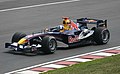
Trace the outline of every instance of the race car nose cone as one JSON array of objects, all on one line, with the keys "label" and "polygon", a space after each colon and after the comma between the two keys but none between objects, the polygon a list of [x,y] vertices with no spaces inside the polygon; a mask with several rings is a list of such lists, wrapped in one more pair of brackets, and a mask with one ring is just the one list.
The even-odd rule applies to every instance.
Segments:
[{"label": "race car nose cone", "polygon": [[27,42],[27,39],[23,38],[19,40],[18,43],[19,44],[23,44]]}]

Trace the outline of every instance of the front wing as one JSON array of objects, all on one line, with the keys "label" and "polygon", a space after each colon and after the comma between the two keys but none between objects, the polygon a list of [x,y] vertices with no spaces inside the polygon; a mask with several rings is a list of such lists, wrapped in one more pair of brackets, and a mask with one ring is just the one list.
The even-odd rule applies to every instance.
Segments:
[{"label": "front wing", "polygon": [[24,46],[26,45],[19,45],[19,44],[15,42],[13,43],[5,43],[5,48],[9,48],[14,50],[17,51],[22,51],[27,50],[32,51],[37,50],[37,49],[42,47],[42,46],[38,44],[38,45]]}]

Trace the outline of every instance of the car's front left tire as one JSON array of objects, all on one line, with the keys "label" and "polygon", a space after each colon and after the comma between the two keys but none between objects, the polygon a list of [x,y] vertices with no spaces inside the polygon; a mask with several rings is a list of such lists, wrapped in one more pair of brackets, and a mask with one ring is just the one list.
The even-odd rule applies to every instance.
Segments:
[{"label": "car's front left tire", "polygon": [[41,45],[42,43],[42,52],[44,52],[46,54],[51,54],[55,53],[55,52],[57,48],[57,44],[56,39],[52,36],[45,36],[43,39]]}]

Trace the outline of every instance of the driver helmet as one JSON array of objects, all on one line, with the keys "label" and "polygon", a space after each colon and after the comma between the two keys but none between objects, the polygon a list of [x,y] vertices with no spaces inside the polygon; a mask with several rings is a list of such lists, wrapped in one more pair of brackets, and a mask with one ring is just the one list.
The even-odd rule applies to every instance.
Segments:
[{"label": "driver helmet", "polygon": [[64,30],[71,30],[71,21],[68,17],[64,17],[63,20],[63,24]]}]

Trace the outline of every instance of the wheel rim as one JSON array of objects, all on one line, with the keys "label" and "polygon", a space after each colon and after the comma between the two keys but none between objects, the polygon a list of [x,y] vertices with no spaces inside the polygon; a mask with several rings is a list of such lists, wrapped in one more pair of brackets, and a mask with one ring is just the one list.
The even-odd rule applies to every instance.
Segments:
[{"label": "wheel rim", "polygon": [[108,42],[109,38],[109,32],[108,31],[104,31],[102,35],[103,42]]},{"label": "wheel rim", "polygon": [[54,51],[56,47],[56,43],[55,40],[51,40],[49,44],[49,49],[50,47],[51,51]]}]

